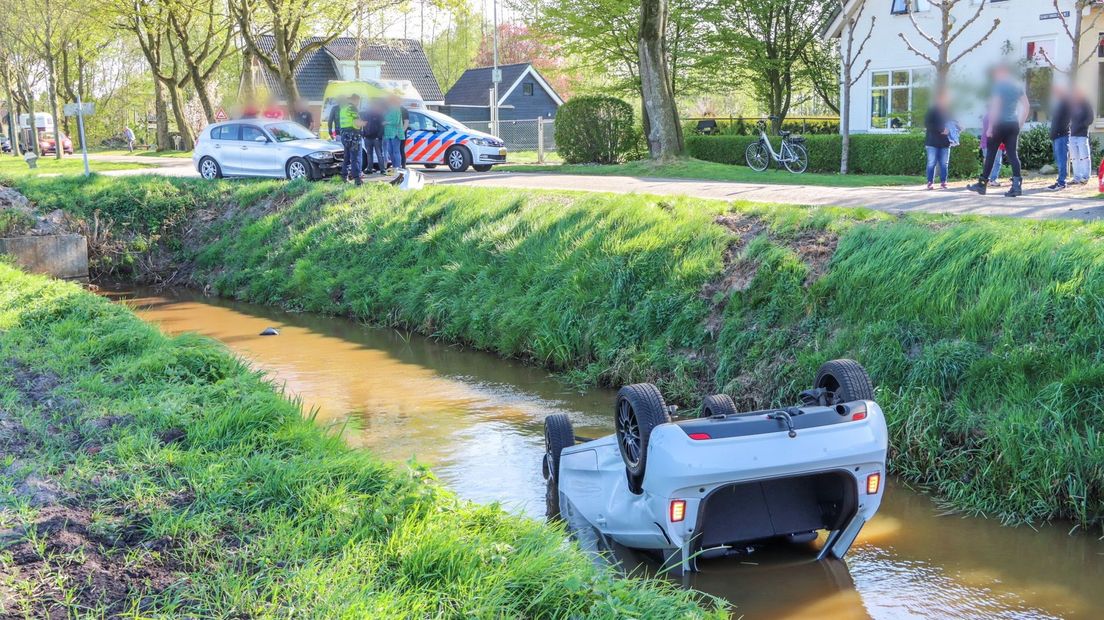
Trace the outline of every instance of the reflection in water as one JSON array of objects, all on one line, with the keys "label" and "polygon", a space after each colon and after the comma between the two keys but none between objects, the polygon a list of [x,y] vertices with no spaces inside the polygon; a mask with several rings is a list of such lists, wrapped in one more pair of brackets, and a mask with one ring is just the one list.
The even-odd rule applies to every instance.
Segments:
[{"label": "reflection in water", "polygon": [[[342,429],[349,442],[391,460],[417,459],[428,464],[445,483],[466,498],[482,502],[498,501],[508,508],[541,518],[545,510],[539,460],[543,451],[542,420],[548,413],[569,413],[579,435],[594,437],[611,432],[613,392],[598,389],[579,395],[539,370],[511,361],[345,320],[287,313],[205,297],[183,290],[154,294],[139,294],[129,302],[141,316],[171,333],[194,331],[220,340],[317,411],[319,423]],[[1069,536],[1062,527],[1005,528],[989,520],[938,515],[938,511],[928,498],[891,484],[879,514],[865,529],[845,562],[812,562],[792,548],[770,549],[749,557],[702,562],[702,572],[687,577],[687,584],[736,602],[735,615],[750,618],[1104,618],[1104,542],[1082,535]],[[613,554],[625,570],[653,572],[656,564],[622,548]],[[279,337],[260,337],[258,332],[270,325],[280,328]],[[579,531],[581,541],[595,548],[597,540]]]}]

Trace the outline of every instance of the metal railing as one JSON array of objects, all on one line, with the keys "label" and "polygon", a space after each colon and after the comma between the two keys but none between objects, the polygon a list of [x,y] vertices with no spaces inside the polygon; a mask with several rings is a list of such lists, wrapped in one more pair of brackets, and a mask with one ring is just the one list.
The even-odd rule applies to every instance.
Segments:
[{"label": "metal railing", "polygon": [[556,151],[554,135],[554,119],[539,118],[520,120],[499,120],[496,129],[492,121],[464,121],[464,124],[472,129],[494,135],[502,140],[509,151],[536,151],[538,162],[543,162],[546,154]]}]

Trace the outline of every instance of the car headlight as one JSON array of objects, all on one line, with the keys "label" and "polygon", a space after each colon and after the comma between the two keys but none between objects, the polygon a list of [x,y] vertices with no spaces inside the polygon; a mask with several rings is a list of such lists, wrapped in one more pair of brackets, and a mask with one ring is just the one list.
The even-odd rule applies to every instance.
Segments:
[{"label": "car headlight", "polygon": [[334,155],[332,152],[324,151],[317,151],[306,156],[312,160],[321,162],[330,161],[334,159]]},{"label": "car headlight", "polygon": [[476,137],[470,139],[470,142],[480,146],[485,146],[492,147],[497,146],[501,146],[504,144],[502,142],[496,139],[490,138],[484,138]]}]

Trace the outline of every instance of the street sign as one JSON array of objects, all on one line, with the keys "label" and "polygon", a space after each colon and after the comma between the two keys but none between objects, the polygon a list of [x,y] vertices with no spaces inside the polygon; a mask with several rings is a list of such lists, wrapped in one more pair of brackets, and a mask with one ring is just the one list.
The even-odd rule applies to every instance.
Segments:
[{"label": "street sign", "polygon": [[216,111],[214,115],[214,120],[218,122],[229,120],[229,117],[225,110],[220,106]]},{"label": "street sign", "polygon": [[94,114],[94,103],[70,103],[64,105],[64,116],[76,116],[79,114],[85,116],[89,116]]},{"label": "street sign", "polygon": [[496,68],[492,70],[492,82],[496,84],[502,82],[502,70]]},{"label": "street sign", "polygon": [[1039,17],[1040,21],[1058,19],[1061,17],[1066,18],[1070,17],[1070,11],[1062,11],[1060,14],[1056,12],[1040,14]]}]

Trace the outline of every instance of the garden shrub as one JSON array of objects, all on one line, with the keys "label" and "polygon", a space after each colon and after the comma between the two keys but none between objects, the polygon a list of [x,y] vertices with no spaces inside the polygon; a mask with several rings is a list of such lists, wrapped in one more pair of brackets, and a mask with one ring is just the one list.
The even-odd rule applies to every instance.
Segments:
[{"label": "garden shrub", "polygon": [[1050,136],[1049,124],[1039,124],[1021,132],[1019,141],[1018,150],[1022,167],[1026,169],[1036,170],[1045,165],[1054,163],[1053,148]]},{"label": "garden shrub", "polygon": [[[809,135],[830,135],[839,133],[839,119],[788,119],[783,121],[782,126],[783,130]],[[717,125],[718,133],[722,135],[749,136],[757,135],[758,131],[756,125],[759,118],[744,118],[714,118]],[[684,134],[689,136],[697,133],[698,119],[684,121]]]},{"label": "garden shrub", "polygon": [[[923,135],[918,133],[898,134],[857,134],[851,136],[850,172],[860,174],[919,175],[924,173],[926,164]],[[687,136],[687,151],[694,158],[725,164],[746,165],[744,153],[748,145],[757,140],[751,136],[692,136]],[[812,135],[806,137],[810,172],[834,173],[840,170],[841,135]],[[977,137],[963,133],[960,146],[952,148],[949,175],[956,178],[976,176],[980,168]],[[773,136],[772,143],[777,149],[779,139]]]},{"label": "garden shrub", "polygon": [[590,163],[611,164],[625,161],[638,151],[641,140],[638,129],[634,124],[632,106],[617,98],[605,96],[582,96],[573,98],[562,106],[557,113],[554,136],[558,151],[566,163]]}]

